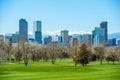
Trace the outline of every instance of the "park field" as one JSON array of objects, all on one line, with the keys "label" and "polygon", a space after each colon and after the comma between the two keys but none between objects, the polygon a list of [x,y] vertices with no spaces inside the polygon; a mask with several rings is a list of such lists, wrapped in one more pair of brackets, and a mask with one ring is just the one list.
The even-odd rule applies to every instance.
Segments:
[{"label": "park field", "polygon": [[77,65],[77,67],[74,66],[74,61],[73,63],[72,59],[61,59],[63,60],[58,59],[57,60],[53,66],[49,60],[48,62],[40,61],[37,62],[29,61],[27,68],[23,63],[20,64],[16,63],[12,63],[8,62],[0,63],[0,80],[120,80],[120,63],[116,62],[115,62],[114,66],[112,63],[108,64],[107,63],[105,60],[103,63],[103,65],[100,65],[98,61],[94,62],[90,62],[87,66],[84,67],[80,65]]}]

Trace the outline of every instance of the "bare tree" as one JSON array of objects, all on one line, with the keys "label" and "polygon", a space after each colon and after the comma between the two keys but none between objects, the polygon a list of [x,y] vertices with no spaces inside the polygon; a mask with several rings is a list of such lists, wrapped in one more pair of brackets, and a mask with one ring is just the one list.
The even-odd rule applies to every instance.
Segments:
[{"label": "bare tree", "polygon": [[17,49],[15,56],[16,62],[17,60],[20,65],[20,61],[22,60],[22,51],[19,47],[19,46],[15,49]]},{"label": "bare tree", "polygon": [[51,60],[52,64],[54,64],[56,60],[56,59],[59,55],[61,50],[59,49],[58,44],[57,46],[54,42],[52,43],[47,46],[46,47],[49,58]]},{"label": "bare tree", "polygon": [[118,61],[120,62],[120,46],[116,46],[118,47],[115,47],[115,52],[117,56]]},{"label": "bare tree", "polygon": [[67,46],[59,45],[58,44],[59,52],[60,52],[59,57],[61,61],[63,58],[68,58],[69,56],[68,51],[68,47]]},{"label": "bare tree", "polygon": [[72,57],[74,61],[74,55],[77,53],[78,47],[79,46],[71,46],[69,47],[68,47],[67,51],[70,57]]},{"label": "bare tree", "polygon": [[29,51],[29,45],[26,41],[26,38],[22,37],[19,37],[21,38],[17,41],[19,42],[18,45],[20,49],[21,47],[21,50],[24,62],[25,66],[27,66],[29,58],[29,53],[28,55]]},{"label": "bare tree", "polygon": [[117,59],[117,55],[115,51],[115,48],[113,47],[107,47],[106,50],[106,55],[105,53],[106,60],[108,63],[108,65],[111,60],[113,63],[114,65],[114,63]]},{"label": "bare tree", "polygon": [[4,42],[4,38],[1,34],[0,39],[0,62],[6,61],[5,60],[6,56],[5,56],[4,52],[5,54],[5,46]]},{"label": "bare tree", "polygon": [[5,51],[7,56],[7,60],[10,61],[10,57],[11,55],[10,52],[11,54],[12,44],[12,40],[13,39],[9,38],[6,40],[5,47]]},{"label": "bare tree", "polygon": [[102,60],[103,60],[105,54],[105,50],[104,46],[100,45],[96,46],[94,46],[94,53],[99,57],[100,63],[101,64],[102,64]]},{"label": "bare tree", "polygon": [[42,59],[45,61],[48,61],[49,57],[48,52],[49,54],[48,49],[48,47],[44,46],[43,46],[40,51],[41,55],[42,55]]}]

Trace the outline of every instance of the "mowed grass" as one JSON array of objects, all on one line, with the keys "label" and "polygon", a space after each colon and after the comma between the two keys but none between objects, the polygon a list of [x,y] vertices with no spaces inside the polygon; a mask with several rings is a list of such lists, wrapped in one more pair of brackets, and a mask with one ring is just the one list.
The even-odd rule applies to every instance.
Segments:
[{"label": "mowed grass", "polygon": [[50,61],[46,62],[42,61],[35,62],[29,61],[27,68],[22,62],[21,64],[15,63],[5,62],[7,63],[0,63],[0,80],[120,80],[120,64],[117,62],[116,61],[114,65],[112,63],[108,64],[104,60],[103,65],[100,65],[98,61],[94,62],[90,62],[87,66],[84,67],[80,65],[77,65],[77,67],[74,66],[74,61],[73,63],[72,59],[64,59],[62,60],[58,59],[53,66]]}]

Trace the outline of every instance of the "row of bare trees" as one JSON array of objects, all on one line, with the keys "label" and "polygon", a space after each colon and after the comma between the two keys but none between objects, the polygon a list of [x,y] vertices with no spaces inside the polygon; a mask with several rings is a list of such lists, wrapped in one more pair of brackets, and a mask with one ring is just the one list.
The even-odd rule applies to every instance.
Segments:
[{"label": "row of bare trees", "polygon": [[113,65],[115,61],[120,61],[120,46],[112,47],[106,47],[101,45],[93,46],[89,46],[85,43],[81,44],[77,46],[66,46],[58,45],[54,42],[53,42],[48,45],[47,46],[34,43],[30,43],[26,42],[23,40],[19,41],[19,43],[15,45],[12,45],[10,38],[7,44],[0,43],[0,59],[4,59],[3,58],[9,61],[15,61],[13,62],[17,61],[19,63],[23,60],[26,66],[27,66],[29,60],[31,59],[33,61],[37,61],[42,60],[46,61],[50,60],[52,64],[55,64],[56,59],[58,58],[63,59],[61,58],[71,57],[75,63],[75,67],[78,64],[82,64],[83,66],[87,65],[90,61],[94,61],[99,60],[101,65],[103,61],[103,59],[107,61],[109,65],[110,60],[111,61],[113,62]]}]

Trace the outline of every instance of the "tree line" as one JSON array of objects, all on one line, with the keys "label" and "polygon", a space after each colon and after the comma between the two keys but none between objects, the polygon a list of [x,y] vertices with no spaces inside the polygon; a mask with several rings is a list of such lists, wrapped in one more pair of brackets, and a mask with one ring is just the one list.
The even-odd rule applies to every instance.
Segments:
[{"label": "tree line", "polygon": [[110,60],[111,61],[113,62],[113,65],[115,61],[119,61],[120,63],[120,46],[110,47],[106,47],[102,45],[100,45],[90,46],[86,43],[79,44],[75,46],[66,46],[58,45],[54,42],[53,42],[48,45],[42,45],[34,43],[30,43],[23,41],[25,40],[21,40],[17,43],[19,44],[14,45],[12,44],[11,39],[8,39],[7,43],[2,43],[2,41],[0,41],[0,62],[6,61],[15,62],[21,63],[23,60],[26,67],[29,61],[30,60],[34,61],[33,62],[41,60],[47,61],[50,60],[52,64],[55,64],[56,59],[59,58],[61,59],[66,58],[72,58],[75,64],[76,67],[78,63],[84,66],[86,66],[91,61],[95,61],[99,60],[100,62],[101,65],[103,61],[103,59],[107,61],[109,65]]}]

